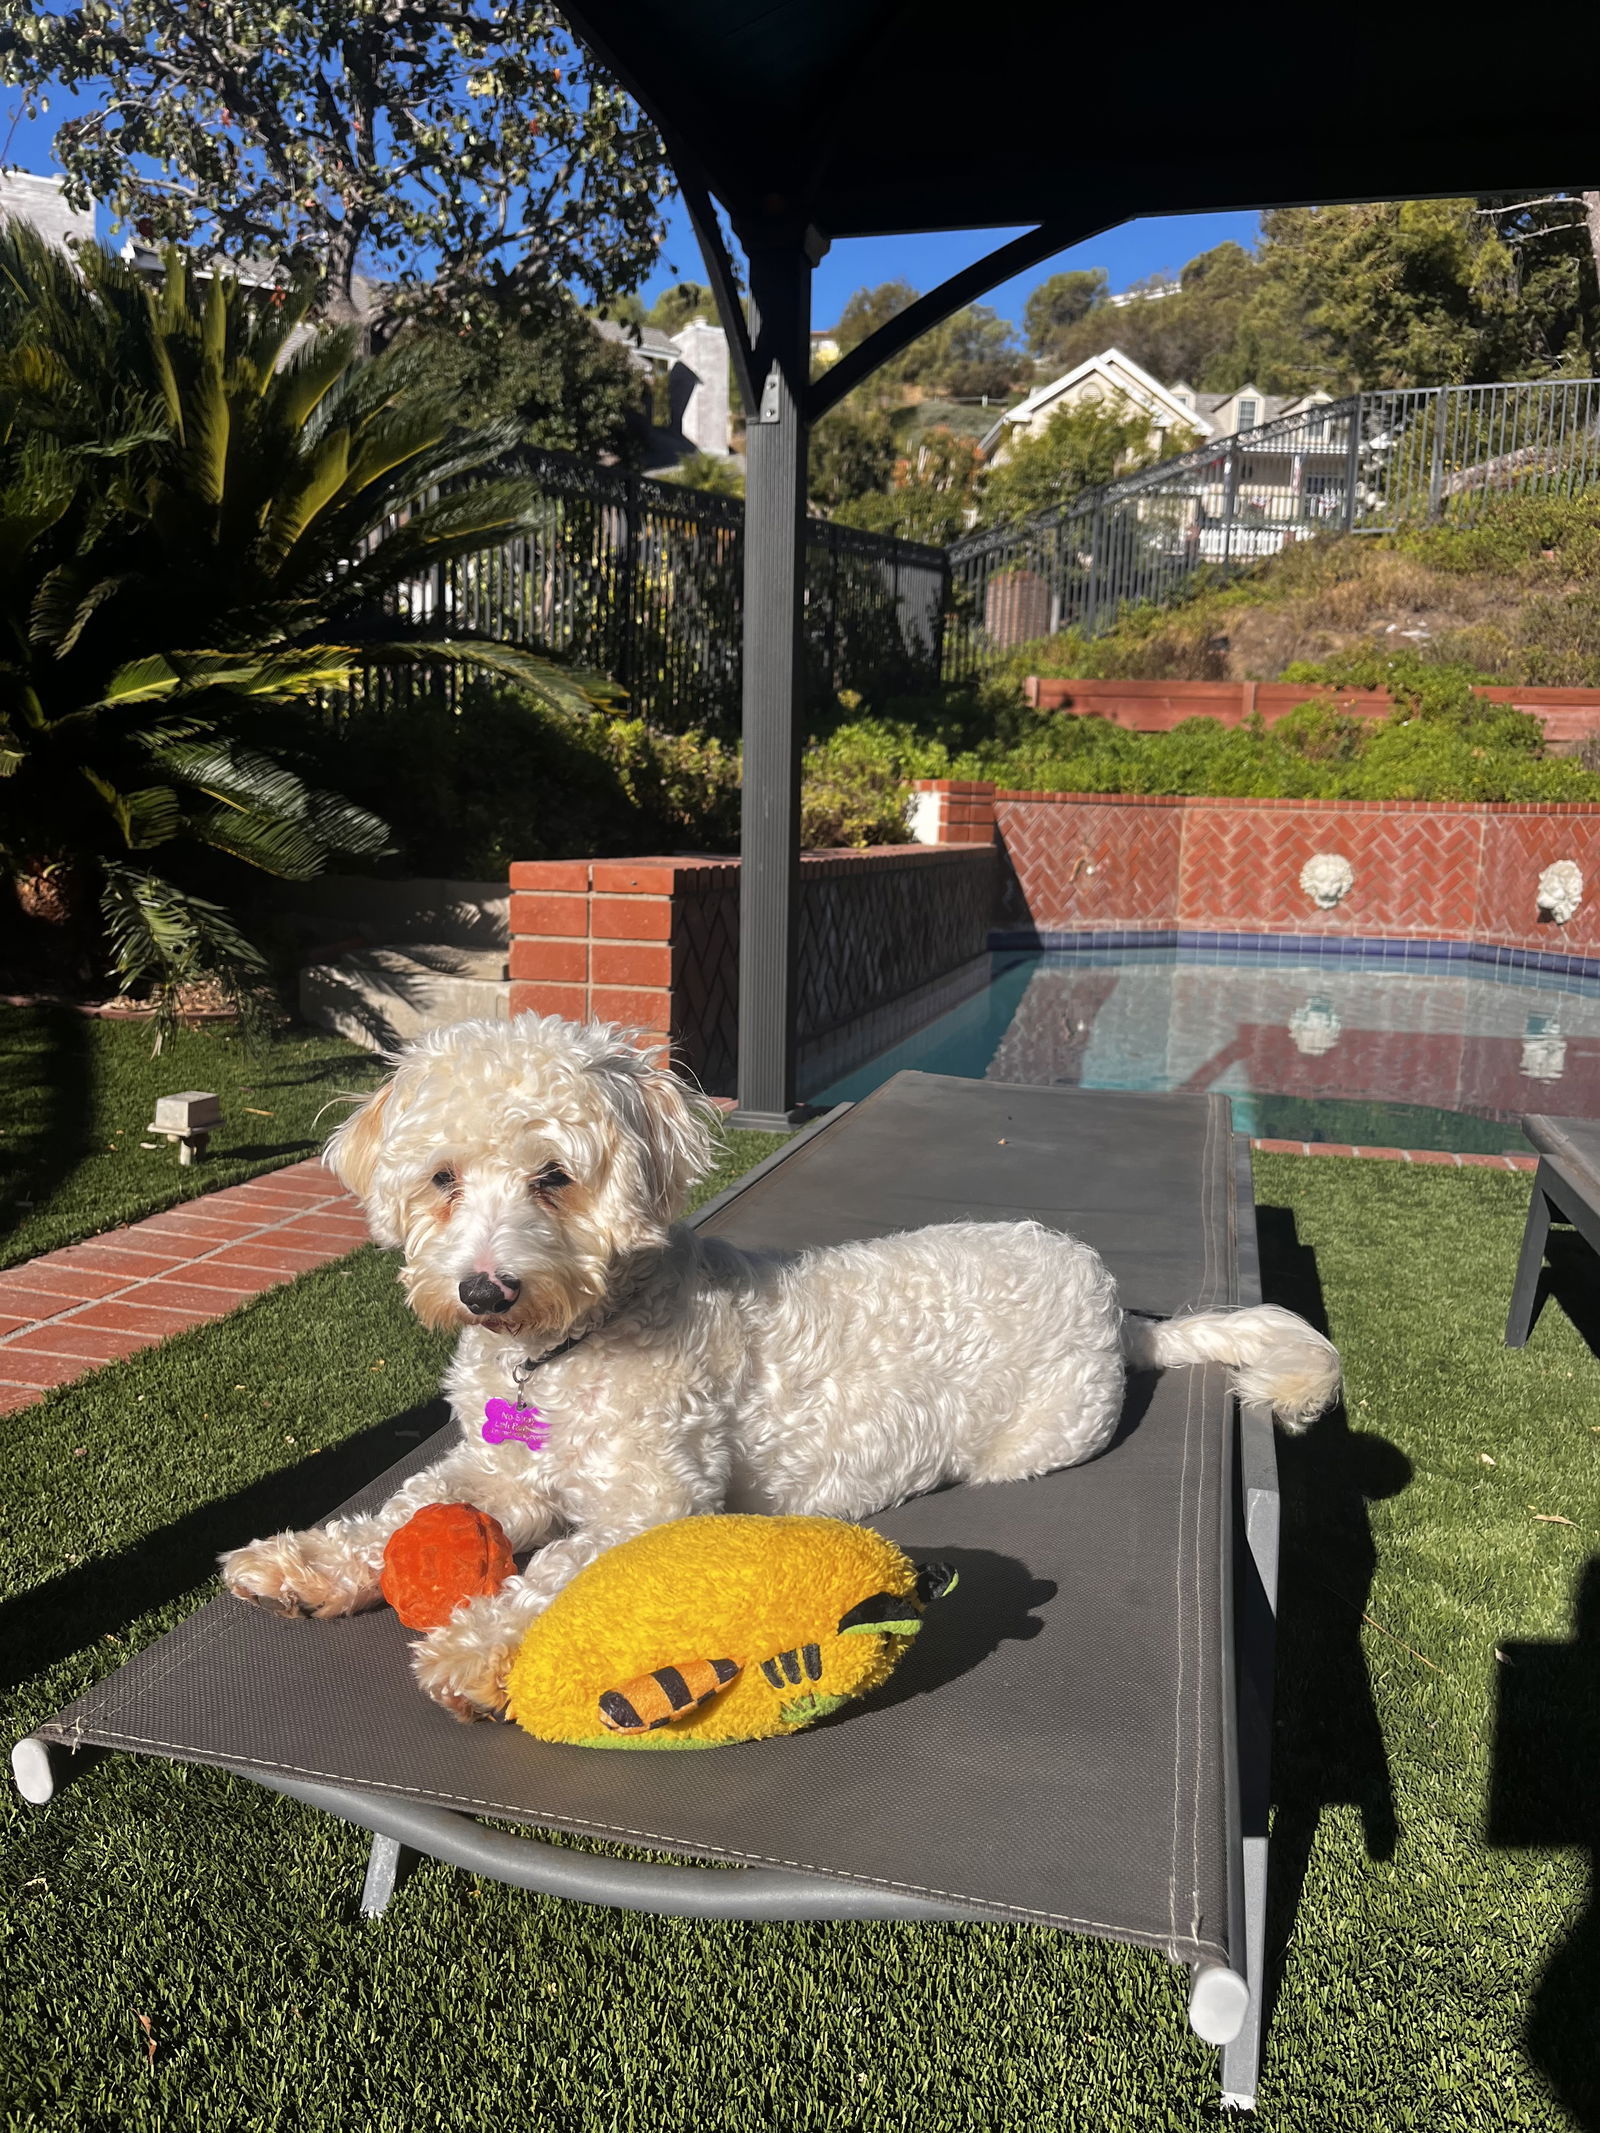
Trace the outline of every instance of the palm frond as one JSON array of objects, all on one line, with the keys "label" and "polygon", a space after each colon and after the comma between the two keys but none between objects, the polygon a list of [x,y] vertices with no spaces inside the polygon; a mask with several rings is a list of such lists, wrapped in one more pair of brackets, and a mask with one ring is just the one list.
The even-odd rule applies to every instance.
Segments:
[{"label": "palm frond", "polygon": [[465,635],[446,639],[394,636],[368,648],[372,663],[394,666],[463,666],[514,683],[526,689],[554,709],[587,714],[598,710],[615,711],[626,702],[626,691],[605,676],[592,671],[564,667],[543,654],[499,640]]},{"label": "palm frond", "polygon": [[250,698],[283,699],[311,696],[323,690],[343,687],[363,655],[351,646],[314,646],[266,653],[180,652],[154,654],[128,663],[112,674],[99,701],[89,708],[101,710],[147,702],[170,701],[215,690]]},{"label": "palm frond", "polygon": [[117,862],[106,862],[102,869],[101,915],[120,994],[124,996],[149,985],[169,1016],[178,987],[211,975],[235,984],[241,975],[262,971],[265,959],[240,932],[229,914],[213,902],[184,891],[158,875]]},{"label": "palm frond", "polygon": [[95,791],[115,823],[125,847],[130,850],[145,849],[172,839],[184,827],[178,799],[170,787],[152,786],[124,792],[90,766],[79,765],[80,775]]},{"label": "palm frond", "polygon": [[288,768],[226,740],[200,740],[163,745],[152,752],[161,768],[220,804],[194,823],[205,841],[271,873],[303,879],[321,871],[330,852],[369,857],[389,848],[389,827],[379,818],[338,796],[307,786]]},{"label": "palm frond", "polygon": [[350,437],[348,431],[339,427],[323,437],[294,487],[280,488],[261,536],[264,553],[275,561],[288,556],[301,538],[348,482],[350,467]]}]

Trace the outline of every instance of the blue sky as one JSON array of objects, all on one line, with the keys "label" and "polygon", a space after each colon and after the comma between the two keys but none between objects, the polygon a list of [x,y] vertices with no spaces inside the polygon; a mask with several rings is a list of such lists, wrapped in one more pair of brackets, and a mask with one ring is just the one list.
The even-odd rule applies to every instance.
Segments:
[{"label": "blue sky", "polygon": [[[1248,246],[1255,240],[1260,217],[1253,211],[1172,216],[1130,221],[1065,252],[1002,285],[982,301],[1020,325],[1027,294],[1048,276],[1067,268],[1105,267],[1115,292],[1154,273],[1177,273],[1191,257],[1229,239]],[[923,292],[1022,231],[1009,229],[854,239],[835,245],[820,263],[814,279],[813,320],[817,326],[833,325],[849,296],[860,287],[902,278]],[[677,279],[704,279],[697,248],[683,210],[674,204],[663,258],[643,289],[648,301]]]},{"label": "blue sky", "polygon": [[[1048,275],[1067,267],[1105,267],[1115,292],[1155,272],[1175,272],[1198,253],[1230,238],[1247,245],[1255,239],[1258,217],[1252,212],[1231,212],[1134,220],[1072,249],[1003,285],[983,301],[1020,325],[1027,294]],[[1018,230],[960,232],[849,240],[834,247],[818,267],[814,284],[813,323],[822,326],[834,324],[846,300],[859,287],[902,278],[923,291],[999,245]],[[14,107],[0,99],[0,158],[9,166],[43,173],[57,169],[50,152],[55,126],[89,101],[58,92],[48,116],[35,120],[14,117]],[[675,202],[669,212],[669,236],[657,267],[643,287],[647,302],[677,279],[704,279],[697,249],[684,211]],[[110,237],[109,219],[102,212],[99,235]]]}]

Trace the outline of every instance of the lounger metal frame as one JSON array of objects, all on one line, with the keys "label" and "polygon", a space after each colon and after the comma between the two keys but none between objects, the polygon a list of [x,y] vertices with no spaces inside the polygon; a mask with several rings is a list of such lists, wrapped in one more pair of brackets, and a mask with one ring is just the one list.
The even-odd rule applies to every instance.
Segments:
[{"label": "lounger metal frame", "polygon": [[1600,1253],[1600,1212],[1595,1181],[1586,1179],[1571,1165],[1551,1153],[1542,1153],[1536,1170],[1505,1333],[1505,1344],[1516,1349],[1525,1345],[1532,1328],[1546,1248],[1552,1221],[1564,1221],[1576,1228],[1590,1248]]}]

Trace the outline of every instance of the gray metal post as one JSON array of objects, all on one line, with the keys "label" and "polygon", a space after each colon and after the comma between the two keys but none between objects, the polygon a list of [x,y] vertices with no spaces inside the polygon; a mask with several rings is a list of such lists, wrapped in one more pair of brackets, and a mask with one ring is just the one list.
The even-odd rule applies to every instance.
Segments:
[{"label": "gray metal post", "polygon": [[747,424],[743,687],[743,738],[739,988],[738,1104],[732,1124],[771,1129],[791,1124],[795,1107],[800,776],[804,716],[801,649],[807,448],[805,396],[808,375],[811,273],[821,245],[798,240],[748,249],[759,401]]},{"label": "gray metal post", "polygon": [[1097,633],[1099,608],[1099,584],[1102,546],[1105,529],[1103,494],[1097,495],[1092,523],[1090,557],[1084,628],[1084,635],[1090,637]]},{"label": "gray metal post", "polygon": [[1224,568],[1231,564],[1234,527],[1236,517],[1240,459],[1237,436],[1228,438],[1224,474],[1224,541],[1223,560]]},{"label": "gray metal post", "polygon": [[1444,437],[1448,408],[1448,394],[1442,387],[1434,396],[1434,430],[1431,455],[1428,514],[1431,521],[1441,516],[1444,463]]},{"label": "gray metal post", "polygon": [[1363,406],[1363,398],[1358,394],[1353,400],[1348,420],[1344,529],[1347,533],[1354,529],[1357,510],[1357,494],[1360,470],[1360,449]]}]

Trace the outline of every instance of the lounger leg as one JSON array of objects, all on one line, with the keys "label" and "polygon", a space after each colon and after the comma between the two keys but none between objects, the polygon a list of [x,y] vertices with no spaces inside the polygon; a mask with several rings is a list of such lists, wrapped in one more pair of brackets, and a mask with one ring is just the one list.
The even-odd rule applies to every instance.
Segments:
[{"label": "lounger leg", "polygon": [[1226,2108],[1253,2110],[1256,2104],[1266,2005],[1266,1918],[1271,1790],[1271,1749],[1281,1508],[1271,1418],[1265,1409],[1248,1407],[1241,1412],[1239,1443],[1246,1551],[1240,1563],[1234,1626],[1238,1672],[1240,1814],[1241,1821],[1243,1964],[1248,2003],[1236,2034],[1224,2045],[1221,2057],[1222,2100]]},{"label": "lounger leg", "polygon": [[1223,2048],[1221,2066],[1224,2107],[1253,2110],[1256,2104],[1262,2040],[1262,2014],[1265,1980],[1265,1941],[1268,1852],[1267,1837],[1247,1835],[1244,1840],[1245,1913],[1248,2004],[1238,2035]]},{"label": "lounger leg", "polygon": [[394,1892],[405,1862],[410,1855],[407,1848],[397,1839],[381,1834],[374,1834],[360,1904],[361,1916],[374,1919],[384,1912]]},{"label": "lounger leg", "polygon": [[10,1753],[14,1780],[20,1796],[31,1805],[44,1805],[51,1801],[57,1788],[57,1775],[51,1745],[36,1736],[27,1736],[15,1743]]},{"label": "lounger leg", "polygon": [[1518,1348],[1525,1344],[1531,1330],[1537,1293],[1551,1222],[1551,1204],[1545,1189],[1547,1175],[1542,1161],[1535,1176],[1505,1335],[1505,1345]]}]

